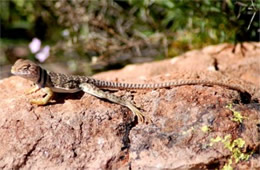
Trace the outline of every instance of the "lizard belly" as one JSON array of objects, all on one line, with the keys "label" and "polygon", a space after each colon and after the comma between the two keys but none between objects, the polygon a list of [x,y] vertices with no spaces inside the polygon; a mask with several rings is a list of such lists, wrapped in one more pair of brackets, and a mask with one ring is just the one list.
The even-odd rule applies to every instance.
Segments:
[{"label": "lizard belly", "polygon": [[54,92],[59,93],[75,93],[81,91],[81,89],[77,88],[70,89],[62,88],[57,88],[53,87],[50,89]]}]

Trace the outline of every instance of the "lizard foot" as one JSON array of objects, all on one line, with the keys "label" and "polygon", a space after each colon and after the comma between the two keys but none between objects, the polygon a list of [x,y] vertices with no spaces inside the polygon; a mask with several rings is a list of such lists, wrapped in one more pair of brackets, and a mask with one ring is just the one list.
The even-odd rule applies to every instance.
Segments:
[{"label": "lizard foot", "polygon": [[137,116],[139,122],[140,120],[140,123],[149,123],[147,124],[152,123],[152,121],[149,117],[144,115],[142,112],[132,105],[130,105],[132,106],[128,105],[128,108],[132,111],[135,116]]}]

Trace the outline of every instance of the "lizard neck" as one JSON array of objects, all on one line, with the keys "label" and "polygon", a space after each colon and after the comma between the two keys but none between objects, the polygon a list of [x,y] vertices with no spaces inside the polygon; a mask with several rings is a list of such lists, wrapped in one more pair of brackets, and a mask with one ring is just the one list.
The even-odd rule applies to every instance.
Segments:
[{"label": "lizard neck", "polygon": [[43,88],[44,87],[45,87],[48,81],[49,77],[48,72],[44,69],[40,67],[39,68],[39,73],[37,82],[35,82],[38,86]]}]

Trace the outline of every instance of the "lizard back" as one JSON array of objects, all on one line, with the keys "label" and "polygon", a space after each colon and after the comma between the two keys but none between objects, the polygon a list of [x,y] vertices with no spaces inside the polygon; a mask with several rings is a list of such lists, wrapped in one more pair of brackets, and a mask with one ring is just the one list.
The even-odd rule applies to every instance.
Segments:
[{"label": "lizard back", "polygon": [[83,83],[89,83],[89,78],[86,76],[85,76],[67,75],[59,73],[52,72],[50,71],[46,71],[47,73],[47,78],[45,86],[47,86],[51,88],[54,92],[63,93],[74,93],[80,91],[81,91],[79,85]]}]

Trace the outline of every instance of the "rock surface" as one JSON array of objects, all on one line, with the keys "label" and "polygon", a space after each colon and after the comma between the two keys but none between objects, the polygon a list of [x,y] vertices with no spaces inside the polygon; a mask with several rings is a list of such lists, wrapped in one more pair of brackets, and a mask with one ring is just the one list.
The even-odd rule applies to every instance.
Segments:
[{"label": "rock surface", "polygon": [[[114,93],[134,102],[147,115],[152,119],[153,123],[146,125],[132,121],[131,112],[126,108],[82,93],[70,94],[58,94],[51,103],[46,106],[36,106],[29,104],[29,99],[38,95],[25,95],[24,91],[30,88],[31,82],[18,77],[11,77],[0,81],[0,169],[7,169],[139,169],[218,169],[231,167],[239,169],[260,169],[260,109],[259,98],[249,100],[247,96],[242,96],[236,91],[217,86],[183,86],[166,89],[129,91],[122,90]],[[254,44],[246,43],[247,50],[244,55],[238,52],[232,53],[230,48],[225,48],[226,44],[208,47],[201,50],[197,50],[186,53],[182,56],[172,59],[158,62],[128,66],[122,70],[103,73],[95,76],[96,78],[115,81],[147,83],[165,81],[178,78],[195,78],[217,80],[222,80],[231,77],[234,83],[238,83],[248,87],[254,86],[260,87],[260,44]]]}]

